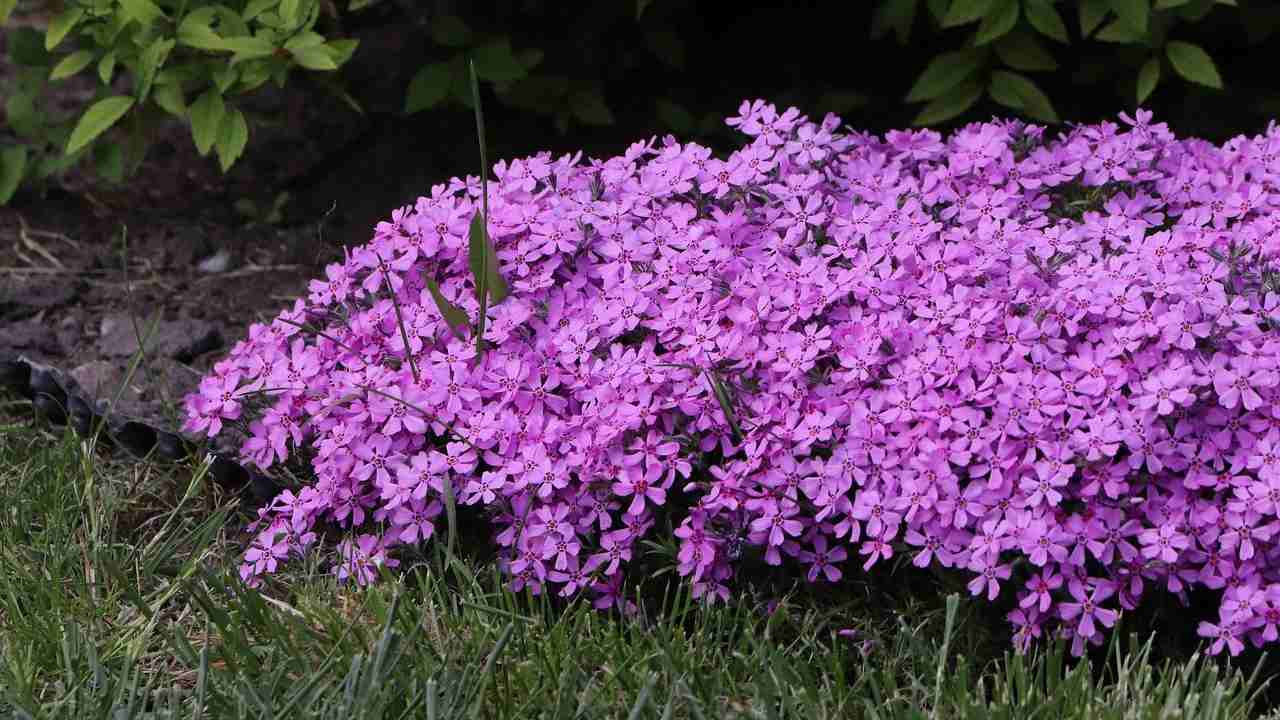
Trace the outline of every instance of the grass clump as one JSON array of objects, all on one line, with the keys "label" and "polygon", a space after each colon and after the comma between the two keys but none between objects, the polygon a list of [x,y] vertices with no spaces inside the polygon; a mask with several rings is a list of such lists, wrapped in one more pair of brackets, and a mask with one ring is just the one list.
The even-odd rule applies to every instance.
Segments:
[{"label": "grass clump", "polygon": [[705,607],[674,582],[662,594],[636,593],[637,612],[627,617],[599,611],[588,603],[512,593],[495,573],[478,572],[474,564],[425,556],[365,589],[341,585],[306,561],[256,590],[244,587],[234,569],[240,538],[227,534],[244,520],[234,501],[223,497],[198,463],[176,473],[146,464],[116,464],[70,433],[59,437],[11,423],[0,434],[0,714],[25,718],[403,718],[935,718],[1254,718],[1261,681],[1198,656],[1183,662],[1154,663],[1149,643],[1112,641],[1103,665],[1069,661],[1060,643],[1029,655],[994,654],[1001,645],[976,607],[956,596],[890,595],[850,581],[825,594],[800,586],[774,605],[745,593],[724,605]]}]

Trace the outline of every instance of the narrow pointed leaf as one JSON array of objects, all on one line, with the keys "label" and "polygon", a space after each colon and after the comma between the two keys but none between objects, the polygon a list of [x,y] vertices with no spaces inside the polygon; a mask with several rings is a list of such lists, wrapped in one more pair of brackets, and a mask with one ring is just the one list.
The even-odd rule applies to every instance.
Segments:
[{"label": "narrow pointed leaf", "polygon": [[1179,41],[1172,41],[1166,47],[1166,54],[1175,71],[1187,80],[1217,89],[1222,89],[1222,80],[1211,57],[1200,47],[1190,43]]},{"label": "narrow pointed leaf", "polygon": [[1140,69],[1137,80],[1137,104],[1141,105],[1151,94],[1159,82],[1161,71],[1161,62],[1159,57],[1152,57]]},{"label": "narrow pointed leaf", "polygon": [[1009,34],[999,40],[994,46],[1000,59],[1012,69],[1027,71],[1048,71],[1057,69],[1058,65],[1053,57],[1040,43],[1034,34],[1023,31],[1017,31]]},{"label": "narrow pointed leaf", "polygon": [[1058,118],[1047,96],[1033,81],[1021,74],[1005,71],[996,71],[992,76],[990,90],[993,98],[1005,105],[1021,110],[1029,116],[1045,122],[1056,123]]},{"label": "narrow pointed leaf", "polygon": [[94,55],[91,51],[85,50],[79,50],[65,57],[55,65],[50,74],[50,80],[59,80],[73,75],[79,72],[89,65],[94,60]]},{"label": "narrow pointed leaf", "polygon": [[225,106],[222,96],[215,89],[209,88],[189,108],[189,118],[191,125],[192,135],[198,151],[201,156],[207,155],[217,139],[223,116],[225,112]]},{"label": "narrow pointed leaf", "polygon": [[486,267],[488,258],[485,248],[487,244],[486,229],[482,210],[477,209],[470,224],[468,251],[468,258],[473,280],[477,302],[482,302],[487,298],[486,289],[488,275]]},{"label": "narrow pointed leaf", "polygon": [[918,78],[906,97],[906,102],[914,102],[939,98],[952,91],[978,69],[982,55],[972,50],[963,50],[951,52],[941,53],[932,60]]},{"label": "narrow pointed leaf", "polygon": [[483,339],[486,326],[488,305],[488,282],[489,276],[488,267],[487,236],[483,211],[477,210],[471,223],[469,236],[468,257],[477,301],[479,308],[476,322],[477,342],[477,356],[483,355]]},{"label": "narrow pointed leaf", "polygon": [[87,145],[117,122],[135,104],[135,98],[127,96],[113,96],[96,102],[80,118],[68,141],[65,154],[70,155]]},{"label": "narrow pointed leaf", "polygon": [[487,284],[490,303],[494,305],[500,303],[510,295],[510,289],[501,275],[499,261],[491,238],[489,238],[486,247],[488,258],[487,266],[488,278]]},{"label": "narrow pointed leaf", "polygon": [[1099,27],[1110,9],[1106,0],[1080,0],[1078,8],[1081,36],[1088,37]]},{"label": "narrow pointed leaf", "polygon": [[44,44],[46,50],[51,50],[59,44],[75,26],[84,15],[84,10],[79,7],[72,7],[59,14],[50,21],[46,31]]},{"label": "narrow pointed leaf", "polygon": [[0,150],[0,205],[7,204],[18,188],[26,171],[28,152],[27,147],[23,145],[15,145]]},{"label": "narrow pointed leaf", "polygon": [[943,19],[942,26],[948,28],[973,22],[985,16],[992,4],[993,0],[954,0]]},{"label": "narrow pointed leaf", "polygon": [[1150,0],[1111,0],[1111,6],[1118,16],[1139,35],[1145,35],[1149,25],[1150,9]]},{"label": "narrow pointed leaf", "polygon": [[996,4],[983,19],[974,40],[974,44],[980,46],[1002,37],[1013,29],[1019,19],[1019,0],[998,0]]},{"label": "narrow pointed leaf", "polygon": [[426,278],[426,285],[443,317],[456,337],[461,338],[470,324],[467,314],[444,297],[438,285],[434,279]]},{"label": "narrow pointed leaf", "polygon": [[412,114],[433,107],[443,101],[447,97],[450,84],[452,80],[452,67],[447,63],[440,62],[427,65],[418,70],[411,80],[406,93],[404,110],[405,114]]},{"label": "narrow pointed leaf", "polygon": [[224,173],[231,167],[242,154],[248,139],[248,127],[243,113],[235,107],[228,107],[221,121],[216,147],[219,163]]},{"label": "narrow pointed leaf", "polygon": [[914,126],[922,126],[944,122],[952,119],[960,115],[972,107],[981,96],[983,87],[976,79],[969,79],[958,85],[926,105],[913,121]]},{"label": "narrow pointed leaf", "polygon": [[735,436],[735,440],[740,441],[743,436],[733,411],[731,400],[726,390],[716,374],[709,371],[705,371],[715,396],[727,421]]},{"label": "narrow pointed leaf", "polygon": [[1065,23],[1057,9],[1050,0],[1026,0],[1023,9],[1028,21],[1035,30],[1041,34],[1062,43],[1070,42]]}]

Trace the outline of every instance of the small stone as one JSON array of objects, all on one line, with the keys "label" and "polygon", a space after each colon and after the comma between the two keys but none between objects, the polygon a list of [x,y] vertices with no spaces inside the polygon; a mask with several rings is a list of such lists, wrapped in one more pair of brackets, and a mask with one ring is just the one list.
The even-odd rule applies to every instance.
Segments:
[{"label": "small stone", "polygon": [[64,305],[73,300],[77,293],[77,282],[65,277],[24,277],[20,275],[0,276],[0,306],[11,305],[38,310]]},{"label": "small stone", "polygon": [[229,251],[225,249],[220,249],[214,254],[205,258],[197,263],[197,269],[203,273],[212,274],[225,272],[231,268],[232,264],[232,257]]},{"label": "small stone", "polygon": [[[170,321],[161,321],[148,339],[146,350],[147,355],[171,358],[186,363],[197,356],[222,346],[222,338],[217,328],[207,321],[187,318]],[[139,318],[137,326],[126,316],[117,315],[103,318],[98,346],[103,355],[110,357],[130,357],[137,353],[139,346],[139,337],[146,334],[148,322]]]},{"label": "small stone", "polygon": [[22,350],[39,355],[61,355],[61,347],[55,329],[50,327],[39,314],[27,320],[6,324],[0,330],[0,351],[11,350]]}]

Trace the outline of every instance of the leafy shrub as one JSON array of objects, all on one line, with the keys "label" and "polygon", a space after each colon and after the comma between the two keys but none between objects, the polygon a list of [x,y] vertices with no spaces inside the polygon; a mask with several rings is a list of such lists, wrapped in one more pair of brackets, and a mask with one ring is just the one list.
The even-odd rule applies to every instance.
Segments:
[{"label": "leafy shrub", "polygon": [[[45,179],[90,156],[101,176],[116,182],[133,173],[143,157],[155,130],[168,114],[189,124],[194,145],[202,156],[214,151],[224,172],[241,157],[249,137],[249,124],[234,100],[271,80],[282,87],[293,69],[333,71],[347,61],[357,47],[356,40],[327,38],[314,31],[323,4],[318,0],[68,0],[43,33],[28,27],[12,29],[8,38],[10,59],[22,69],[5,106],[9,127],[26,143],[0,151],[0,204],[8,201],[23,178]],[[54,117],[39,101],[48,83],[62,81],[89,70],[94,70],[100,83],[90,104],[75,118]],[[104,133],[116,126],[124,127],[123,139],[114,143]],[[15,2],[0,2],[0,23],[6,22]],[[120,77],[128,77],[128,90],[122,89]]]},{"label": "leafy shrub", "polygon": [[[453,179],[395,213],[272,323],[255,325],[187,400],[188,429],[216,435],[227,422],[248,430],[242,456],[265,470],[296,456],[314,468],[315,482],[283,493],[261,514],[241,572],[251,583],[313,544],[321,522],[351,530],[334,565],[339,576],[367,583],[398,547],[430,540],[454,501],[486,510],[512,588],[593,594],[602,608],[618,603],[626,565],[658,528],[675,528],[678,571],[707,600],[728,597],[743,554],[798,567],[813,581],[838,581],[852,562],[864,568],[908,552],[914,564],[967,571],[975,596],[1017,593],[1016,642],[1022,647],[1053,626],[1072,638],[1077,653],[1149,593],[1221,589],[1221,615],[1199,626],[1217,651],[1274,640],[1280,615],[1280,333],[1276,182],[1280,177],[1280,127],[1221,146],[1177,138],[1145,112],[1047,137],[1043,128],[1009,120],[970,125],[946,138],[928,129],[869,136],[755,100],[727,121],[752,141],[723,160],[694,143],[640,141],[607,161],[539,155],[494,166],[485,243],[466,240],[485,193],[478,178]],[[484,353],[466,336],[485,301]],[[486,243],[496,248],[499,278],[483,273]],[[478,276],[511,295],[476,293]]]},{"label": "leafy shrub", "polygon": [[[873,38],[893,32],[904,45],[911,38],[917,15],[922,15],[934,34],[954,34],[953,28],[974,28],[961,49],[938,54],[923,71],[905,98],[909,102],[925,102],[914,124],[933,125],[959,116],[972,108],[985,93],[994,101],[1022,115],[1045,122],[1059,122],[1051,98],[1025,73],[1056,71],[1059,63],[1050,47],[1092,40],[1107,44],[1108,65],[1133,63],[1133,74],[1110,73],[1126,85],[1138,105],[1144,103],[1170,69],[1184,80],[1220,90],[1223,82],[1210,55],[1197,44],[1176,38],[1178,26],[1202,21],[1215,5],[1236,6],[1235,0],[1155,0],[1154,7],[1150,0],[1081,0],[1075,3],[1060,3],[1053,0],[927,0],[924,12],[919,12],[920,0],[881,0],[872,27]],[[1075,32],[1070,32],[1062,10],[1074,10]]]}]

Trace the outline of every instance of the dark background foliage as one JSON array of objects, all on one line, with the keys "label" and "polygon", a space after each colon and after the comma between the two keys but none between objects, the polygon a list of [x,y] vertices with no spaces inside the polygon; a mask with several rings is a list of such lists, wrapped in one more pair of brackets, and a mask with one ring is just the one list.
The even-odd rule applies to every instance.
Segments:
[{"label": "dark background foliage", "polygon": [[[378,183],[399,201],[380,194],[381,212],[414,196],[401,190],[473,168],[473,130],[466,62],[474,59],[482,80],[496,158],[544,149],[611,155],[637,139],[667,132],[725,149],[736,140],[723,121],[746,98],[760,98],[816,116],[835,111],[853,128],[874,132],[916,124],[940,127],[1016,114],[1038,122],[1094,122],[1143,104],[1180,133],[1220,142],[1236,134],[1259,132],[1280,110],[1280,87],[1273,77],[1280,7],[1269,0],[884,0],[856,3],[735,4],[674,0],[618,0],[595,3],[512,0],[485,2],[386,0],[292,0],[328,43],[337,69],[278,47],[299,30],[271,34],[275,54],[239,64],[271,63],[273,84],[224,87],[228,118],[235,107],[247,119],[248,143],[239,154],[233,142],[214,153],[224,166],[249,157],[255,186],[300,192],[361,166],[378,166]],[[78,166],[65,157],[67,137],[92,98],[134,96],[139,102],[82,151],[101,179],[124,181],[139,169],[162,125],[189,125],[188,144],[199,121],[194,101],[233,57],[233,48],[184,43],[181,25],[193,6],[210,5],[240,14],[256,4],[271,11],[291,0],[198,0],[0,0],[14,10],[4,34],[10,65],[0,77],[7,100],[0,134],[6,180],[40,185]],[[160,69],[196,68],[182,76],[188,109],[162,113],[136,80],[145,71],[128,60],[156,37],[177,40]],[[41,27],[76,6],[98,7],[105,19],[140,17],[138,2],[160,20],[129,25],[107,38],[90,34],[84,21],[50,52],[39,49]],[[118,59],[118,72],[95,91],[83,85],[95,64],[75,77],[49,81],[49,70],[75,51]],[[288,159],[262,135],[307,139],[306,160]],[[62,103],[63,114],[40,105],[78,82],[80,103]],[[289,214],[322,212],[327,202],[296,203]],[[12,167],[19,146],[29,150],[25,171]],[[214,22],[216,32],[231,36],[239,32]]]}]

